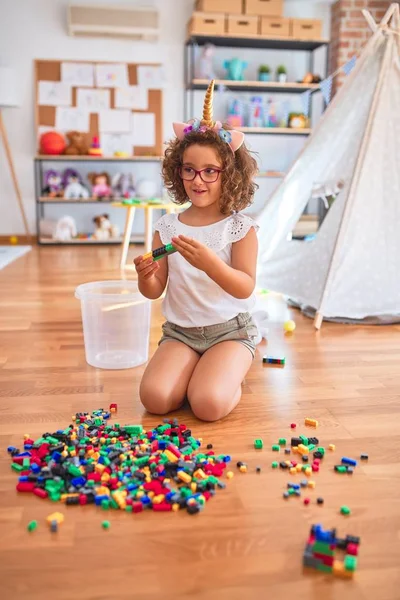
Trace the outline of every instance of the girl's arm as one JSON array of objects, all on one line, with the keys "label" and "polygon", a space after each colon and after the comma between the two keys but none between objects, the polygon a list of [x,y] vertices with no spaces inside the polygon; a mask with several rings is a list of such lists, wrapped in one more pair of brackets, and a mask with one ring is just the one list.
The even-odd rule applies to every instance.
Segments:
[{"label": "girl's arm", "polygon": [[211,250],[206,246],[197,241],[182,235],[177,238],[172,238],[172,243],[190,264],[202,270],[212,279],[225,291],[234,297],[240,299],[248,298],[254,292],[256,277],[256,268],[258,248],[258,242],[255,230],[252,227],[243,239],[232,244],[232,249],[231,266],[229,266]]},{"label": "girl's arm", "polygon": [[217,257],[217,261],[212,261],[206,272],[223,290],[238,299],[246,299],[253,293],[256,281],[256,269],[258,249],[258,241],[256,233],[253,226],[244,238],[232,244],[231,267]]},{"label": "girl's arm", "polygon": [[[139,255],[134,261],[138,275],[138,283],[139,291],[146,297],[153,300],[159,298],[163,293],[167,284],[168,274],[168,261],[166,257],[154,262],[152,258],[143,261],[143,257]],[[159,248],[163,245],[158,231],[156,231],[153,238],[152,246],[152,250]]]}]

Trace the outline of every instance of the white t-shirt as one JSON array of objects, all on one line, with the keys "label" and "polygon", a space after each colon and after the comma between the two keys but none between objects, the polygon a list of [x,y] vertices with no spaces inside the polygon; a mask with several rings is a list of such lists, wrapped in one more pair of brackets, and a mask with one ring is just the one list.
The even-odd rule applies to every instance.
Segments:
[{"label": "white t-shirt", "polygon": [[[165,297],[162,306],[164,315],[167,320],[182,327],[202,327],[222,323],[236,317],[239,313],[250,312],[255,303],[255,293],[246,299],[237,299],[226,292],[203,271],[192,266],[177,252],[168,256],[168,268],[169,278]],[[171,238],[182,234],[197,240],[211,249],[227,264],[231,265],[232,244],[244,238],[252,226],[257,232],[258,226],[254,220],[240,213],[236,213],[219,222],[206,226],[199,227],[186,225],[181,222],[177,214],[169,214],[162,217],[155,223],[155,230],[159,232],[163,245],[171,243]]]}]

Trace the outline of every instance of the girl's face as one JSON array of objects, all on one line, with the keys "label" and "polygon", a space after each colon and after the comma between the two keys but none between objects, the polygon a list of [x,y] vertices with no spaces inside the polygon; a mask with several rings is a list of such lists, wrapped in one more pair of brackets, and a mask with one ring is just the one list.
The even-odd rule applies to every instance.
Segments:
[{"label": "girl's face", "polygon": [[[207,207],[218,202],[221,195],[221,174],[217,171],[223,169],[221,159],[215,149],[211,146],[206,146],[194,144],[184,150],[182,168],[183,182],[186,193],[193,205],[200,208]],[[202,177],[207,181],[203,181],[197,172],[192,180],[187,180],[194,174],[192,170],[202,171]]]}]

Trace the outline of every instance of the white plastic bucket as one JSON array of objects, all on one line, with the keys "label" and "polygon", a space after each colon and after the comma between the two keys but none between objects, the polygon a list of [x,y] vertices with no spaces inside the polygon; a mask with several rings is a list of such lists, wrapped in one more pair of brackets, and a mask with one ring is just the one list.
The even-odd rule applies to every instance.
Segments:
[{"label": "white plastic bucket", "polygon": [[81,307],[86,360],[91,366],[104,369],[127,369],[143,364],[148,360],[151,302],[139,293],[136,281],[109,281],[85,283],[77,287],[75,291],[75,297],[81,301]]}]

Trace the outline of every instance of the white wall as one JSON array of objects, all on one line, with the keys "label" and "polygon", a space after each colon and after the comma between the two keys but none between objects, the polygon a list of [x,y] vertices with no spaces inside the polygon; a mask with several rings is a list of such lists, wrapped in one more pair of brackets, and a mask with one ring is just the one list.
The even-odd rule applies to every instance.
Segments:
[{"label": "white wall", "polygon": [[[4,109],[3,115],[8,134],[27,214],[32,232],[35,225],[35,203],[33,169],[33,159],[36,149],[34,126],[34,97],[33,60],[38,59],[78,59],[141,62],[163,62],[166,68],[167,83],[164,95],[164,135],[166,140],[172,135],[171,122],[183,118],[183,46],[187,22],[192,11],[194,0],[118,0],[118,4],[157,6],[160,12],[161,37],[159,43],[146,43],[108,39],[69,38],[66,32],[66,0],[0,0],[0,63],[16,68],[20,79],[21,95],[21,108]],[[24,232],[2,145],[0,143],[0,235]],[[263,154],[263,168],[286,168],[298,152],[303,142],[292,138],[276,138],[272,140],[254,136],[249,142]],[[324,34],[329,35],[329,7],[327,2],[314,2],[310,0],[286,0],[285,11],[287,16],[323,18],[324,22]],[[83,226],[89,227],[92,215],[102,211],[89,206],[79,208]],[[261,205],[275,183],[263,180],[257,203]],[[295,78],[304,76],[305,63],[300,58],[295,58],[292,67]],[[260,56],[248,51],[241,51],[249,62],[260,61]],[[122,225],[122,211],[116,210],[112,217]],[[48,209],[45,215],[54,216],[56,210],[65,212],[65,207]],[[112,0],[86,0],[81,3],[101,3],[112,4]],[[139,174],[141,166],[135,165]],[[224,57],[229,58],[227,48]]]}]

